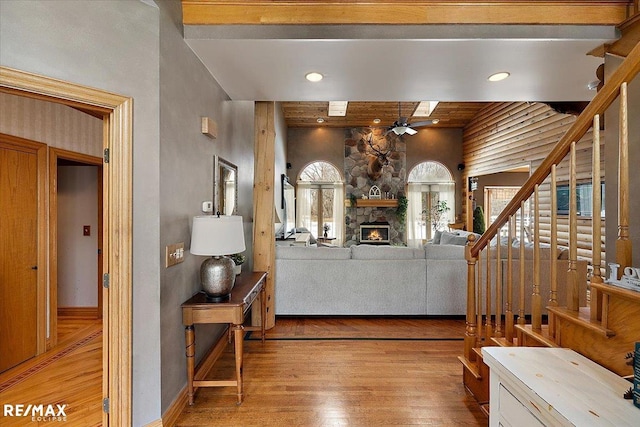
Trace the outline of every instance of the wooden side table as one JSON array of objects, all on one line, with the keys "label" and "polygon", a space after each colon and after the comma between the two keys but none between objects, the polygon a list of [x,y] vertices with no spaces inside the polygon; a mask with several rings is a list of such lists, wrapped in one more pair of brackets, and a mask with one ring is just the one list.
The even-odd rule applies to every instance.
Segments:
[{"label": "wooden side table", "polygon": [[[191,406],[194,401],[194,394],[198,387],[213,387],[236,386],[237,390],[238,406],[243,400],[243,380],[242,376],[243,358],[243,343],[245,331],[260,331],[263,344],[265,338],[266,306],[265,283],[267,272],[248,272],[238,275],[229,302],[207,302],[205,293],[198,293],[182,304],[183,320],[185,327],[188,387],[188,399]],[[205,323],[229,324],[234,333],[234,340],[236,381],[213,381],[204,379],[213,364],[204,363],[196,371],[195,364],[195,333],[194,324],[202,324]],[[243,326],[246,314],[259,294],[261,298],[261,327]]]}]

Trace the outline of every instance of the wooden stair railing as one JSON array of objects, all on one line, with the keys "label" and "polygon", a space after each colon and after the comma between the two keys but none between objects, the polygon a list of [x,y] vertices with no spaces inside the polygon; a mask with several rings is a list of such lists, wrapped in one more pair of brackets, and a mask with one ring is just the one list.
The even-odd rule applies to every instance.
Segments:
[{"label": "wooden stair railing", "polygon": [[[625,60],[608,78],[605,84],[551,151],[481,237],[470,236],[464,252],[468,267],[467,307],[463,362],[465,367],[482,363],[477,348],[499,342],[505,345],[526,345],[525,335],[538,335],[538,345],[556,345],[559,339],[556,335],[556,323],[567,319],[587,323],[586,327],[608,337],[616,333],[608,329],[607,302],[611,292],[602,290],[601,228],[600,161],[600,117],[619,96],[620,101],[618,238],[616,244],[616,261],[623,267],[631,265],[631,242],[629,238],[629,211],[627,85],[640,71],[640,42],[630,52]],[[569,256],[566,285],[566,301],[558,301],[558,270],[553,255],[549,256],[550,291],[548,295],[540,294],[540,269],[548,267],[541,264],[539,216],[540,218],[539,186],[548,179],[551,193],[550,254],[557,254],[558,238],[556,184],[556,166],[568,156],[569,162]],[[587,277],[580,277],[576,267],[578,260],[577,240],[578,232],[576,192],[576,145],[589,130],[593,129],[592,167],[593,197],[592,262],[593,268],[590,306],[581,309],[579,299],[582,283],[586,284]],[[527,217],[526,201],[532,204],[533,254],[534,277],[531,290],[525,282],[525,225]],[[518,252],[520,265],[520,276],[514,281],[512,266],[514,257],[512,244],[518,220],[520,227]],[[506,259],[506,281],[503,275],[499,232],[506,224],[508,228],[508,241]],[[548,327],[542,324],[544,306],[548,311]],[[513,301],[514,285],[519,291],[518,301]],[[477,380],[482,369],[474,369],[474,376]],[[531,315],[531,326],[526,326],[528,313]],[[497,244],[492,249],[491,242],[495,237]],[[506,286],[506,296],[503,302],[503,286]],[[532,303],[527,314],[527,303]]]}]

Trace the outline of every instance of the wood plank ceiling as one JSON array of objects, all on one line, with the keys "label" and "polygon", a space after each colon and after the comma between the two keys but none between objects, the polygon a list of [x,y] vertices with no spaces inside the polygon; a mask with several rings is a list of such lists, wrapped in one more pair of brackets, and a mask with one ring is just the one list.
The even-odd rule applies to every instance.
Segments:
[{"label": "wood plank ceiling", "polygon": [[[328,102],[282,102],[283,113],[287,126],[291,128],[298,127],[357,127],[380,126],[387,127],[392,125],[399,117],[399,102],[348,102],[346,117],[328,117]],[[438,119],[439,123],[429,126],[433,127],[462,128],[474,118],[478,111],[489,103],[479,102],[440,102],[429,117],[411,117],[419,102],[400,102],[401,115],[408,118],[409,124],[430,119]],[[377,117],[381,122],[377,124],[372,121]],[[318,123],[317,118],[325,119],[323,123]]]}]

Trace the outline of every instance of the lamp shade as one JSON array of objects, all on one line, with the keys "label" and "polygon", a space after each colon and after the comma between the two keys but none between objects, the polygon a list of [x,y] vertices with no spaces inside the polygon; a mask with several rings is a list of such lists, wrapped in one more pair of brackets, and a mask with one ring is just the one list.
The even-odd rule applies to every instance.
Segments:
[{"label": "lamp shade", "polygon": [[243,226],[241,216],[224,216],[207,215],[203,216],[195,216],[193,220],[190,252],[195,255],[216,256],[221,256],[243,252],[246,248],[245,246]]}]

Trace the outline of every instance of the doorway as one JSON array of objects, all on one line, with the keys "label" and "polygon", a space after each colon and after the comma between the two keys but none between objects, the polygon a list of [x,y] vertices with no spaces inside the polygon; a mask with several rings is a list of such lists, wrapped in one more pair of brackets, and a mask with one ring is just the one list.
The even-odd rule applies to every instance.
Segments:
[{"label": "doorway", "polygon": [[[103,279],[110,287],[103,290],[103,324],[104,342],[102,375],[103,383],[103,396],[108,403],[109,411],[103,414],[103,426],[129,425],[131,421],[132,299],[132,105],[133,99],[100,90],[0,66],[0,91],[16,95],[42,99],[84,109],[103,116],[104,149],[109,155],[109,162],[103,166],[103,225]],[[48,249],[45,238],[38,243],[38,251],[48,256]],[[43,274],[44,269],[39,269],[38,275]]]},{"label": "doorway", "polygon": [[103,265],[103,174],[102,159],[96,157],[57,148],[49,148],[49,226],[50,322],[50,347],[55,346],[58,338],[57,329],[58,315],[62,314],[73,317],[103,318],[103,291],[102,287]]}]

